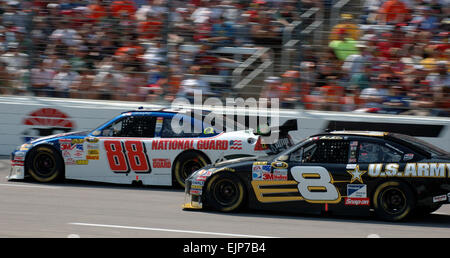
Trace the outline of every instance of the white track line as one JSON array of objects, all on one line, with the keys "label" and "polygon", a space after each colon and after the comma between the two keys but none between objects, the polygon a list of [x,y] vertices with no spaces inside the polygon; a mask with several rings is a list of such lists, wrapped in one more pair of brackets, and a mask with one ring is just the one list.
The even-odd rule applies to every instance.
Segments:
[{"label": "white track line", "polygon": [[15,187],[31,188],[35,188],[50,189],[59,189],[62,187],[50,186],[44,186],[32,185],[16,184],[0,184],[0,186]]},{"label": "white track line", "polygon": [[241,234],[220,233],[214,232],[195,231],[187,230],[166,229],[160,228],[136,227],[130,226],[111,225],[99,224],[80,223],[77,223],[73,222],[75,223],[69,223],[67,224],[74,225],[82,226],[99,227],[110,228],[129,229],[136,230],[157,231],[169,232],[180,233],[198,234],[209,235],[214,235],[221,236],[234,237],[255,238],[274,238],[276,237],[268,236],[249,235]]}]

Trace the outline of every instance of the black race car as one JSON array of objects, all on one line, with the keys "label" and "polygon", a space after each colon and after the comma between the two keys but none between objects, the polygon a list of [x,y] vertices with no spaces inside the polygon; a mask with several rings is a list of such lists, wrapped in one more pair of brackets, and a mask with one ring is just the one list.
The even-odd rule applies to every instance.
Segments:
[{"label": "black race car", "polygon": [[392,221],[401,220],[414,213],[427,214],[436,210],[444,204],[448,204],[450,199],[450,154],[417,138],[397,133],[341,131],[315,135],[274,156],[236,159],[209,166],[195,172],[187,179],[184,209],[200,209],[204,207],[226,212],[234,211],[246,206],[250,208],[294,212],[314,213],[331,212],[335,214],[370,214],[372,210],[381,219]]}]

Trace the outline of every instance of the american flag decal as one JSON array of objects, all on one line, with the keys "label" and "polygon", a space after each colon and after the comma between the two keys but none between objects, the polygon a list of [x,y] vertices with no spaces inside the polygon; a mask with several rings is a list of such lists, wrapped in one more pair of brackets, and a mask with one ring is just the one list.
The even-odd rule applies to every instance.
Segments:
[{"label": "american flag decal", "polygon": [[242,141],[240,140],[230,140],[230,149],[241,150],[242,150]]}]

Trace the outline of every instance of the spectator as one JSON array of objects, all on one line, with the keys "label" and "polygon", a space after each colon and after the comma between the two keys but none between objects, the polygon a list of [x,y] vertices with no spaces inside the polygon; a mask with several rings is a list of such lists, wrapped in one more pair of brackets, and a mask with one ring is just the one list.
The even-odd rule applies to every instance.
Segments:
[{"label": "spectator", "polygon": [[70,24],[68,20],[65,19],[61,21],[62,26],[51,33],[53,34],[50,35],[50,39],[56,41],[60,41],[64,44],[69,47],[79,45],[80,41],[79,40],[80,38],[77,31],[74,29],[72,29]]},{"label": "spectator", "polygon": [[11,80],[13,78],[10,74],[6,68],[6,65],[2,62],[0,62],[0,94],[12,94],[13,92]]},{"label": "spectator", "polygon": [[82,69],[84,70],[80,70],[80,75],[79,80],[75,81],[71,86],[70,90],[70,97],[73,98],[78,98],[97,99],[99,98],[99,94],[98,90],[95,86],[94,88],[93,82],[95,77],[94,71],[90,69]]},{"label": "spectator", "polygon": [[406,5],[400,0],[388,0],[382,4],[380,10],[379,8],[379,13],[378,20],[380,24],[391,24],[402,23],[406,21],[409,17],[408,16],[410,12],[409,11]]},{"label": "spectator", "polygon": [[265,84],[260,96],[262,98],[267,98],[269,101],[272,97],[273,98],[281,99],[282,95],[281,88],[282,87],[281,80],[279,77],[271,76],[264,80]]},{"label": "spectator", "polygon": [[386,96],[388,96],[388,92],[386,89],[388,74],[383,74],[375,78],[371,79],[371,83],[369,87],[365,89],[362,90],[360,96],[363,101],[364,101],[365,105],[365,107],[370,108],[380,108],[381,102],[382,104]]},{"label": "spectator", "polygon": [[49,68],[48,69],[49,63],[41,62],[37,68],[33,68],[31,71],[31,91],[37,96],[45,96],[52,97],[53,95],[53,90],[54,90],[50,85],[54,76],[55,76],[55,71]]},{"label": "spectator", "polygon": [[334,111],[340,111],[341,109],[341,105],[340,107],[341,100],[345,93],[343,87],[337,85],[336,82],[337,77],[333,76],[328,76],[326,79],[326,85],[320,87],[320,92],[321,98],[319,99],[320,107],[321,110]]},{"label": "spectator", "polygon": [[340,30],[344,30],[348,33],[348,37],[353,39],[354,40],[359,40],[361,32],[358,25],[353,22],[354,21],[354,17],[350,14],[341,14],[342,22],[334,26],[330,33],[329,41],[338,40],[339,38],[339,32]]},{"label": "spectator", "polygon": [[211,96],[212,94],[210,90],[210,86],[208,82],[204,80],[200,77],[200,67],[196,66],[192,66],[190,69],[191,75],[187,76],[181,83],[181,86],[179,91],[177,94],[178,97],[184,97],[188,99],[192,104],[194,101],[194,94],[196,94],[196,92],[200,92],[203,96]]},{"label": "spectator", "polygon": [[355,54],[359,54],[359,51],[357,47],[357,41],[351,38],[350,37],[349,33],[345,29],[341,29],[337,32],[338,36],[338,39],[334,40],[329,43],[329,47],[332,48],[335,54],[339,60],[343,61],[349,56]]},{"label": "spectator", "polygon": [[[281,97],[281,107],[288,107],[293,108],[299,102],[297,101],[301,101],[300,95],[301,91],[300,87],[298,86],[298,82],[300,78],[300,71],[290,70],[282,74],[282,79],[283,81],[281,89],[280,89],[282,94]],[[307,89],[303,89],[307,92],[309,90]]]},{"label": "spectator", "polygon": [[89,6],[88,4],[88,13],[87,18],[95,20],[97,22],[102,19],[107,17],[108,16],[108,12],[107,5],[105,2],[106,1],[98,0],[93,0]]},{"label": "spectator", "polygon": [[113,1],[110,7],[111,12],[114,17],[119,18],[123,18],[132,19],[132,16],[136,13],[136,9],[134,1],[125,0],[123,1]]},{"label": "spectator", "polygon": [[402,87],[397,85],[393,85],[390,89],[389,95],[385,97],[382,104],[383,106],[381,112],[381,113],[394,114],[399,114],[406,111],[409,105],[409,100],[405,94],[404,95],[404,91]]},{"label": "spectator", "polygon": [[60,71],[54,76],[50,85],[55,91],[55,96],[57,97],[68,98],[70,95],[70,90],[73,86],[73,85],[79,81],[80,77],[78,73],[73,71],[71,71],[71,65],[67,63],[62,66],[62,67]]},{"label": "spectator", "polygon": [[96,75],[94,79],[93,84],[99,94],[100,99],[107,100],[121,100],[117,93],[122,93],[121,88],[122,90],[123,76],[121,72],[120,73],[120,69],[117,65],[114,70],[112,65],[104,64],[100,69],[100,70]]},{"label": "spectator", "polygon": [[447,62],[445,61],[439,61],[434,69],[427,75],[426,80],[430,82],[430,86],[435,89],[438,90],[438,88],[441,88],[450,87],[450,74],[447,68]]}]

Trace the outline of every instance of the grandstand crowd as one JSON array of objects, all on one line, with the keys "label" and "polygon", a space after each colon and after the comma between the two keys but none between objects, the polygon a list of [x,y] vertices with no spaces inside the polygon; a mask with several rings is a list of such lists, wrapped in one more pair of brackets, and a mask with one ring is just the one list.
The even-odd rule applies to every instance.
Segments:
[{"label": "grandstand crowd", "polygon": [[[290,0],[146,0],[122,1],[90,0],[70,1],[66,0],[18,1],[2,0],[0,4],[0,94],[28,95],[50,97],[159,102],[172,100],[177,97],[190,97],[195,90],[202,90],[205,96],[221,96],[233,92],[231,79],[214,86],[201,75],[215,75],[231,78],[234,67],[242,62],[229,55],[220,55],[213,51],[225,47],[272,48],[274,52],[283,51],[283,30],[293,22],[302,20],[301,13],[311,7],[319,8],[323,19],[329,24],[331,7],[338,1]],[[450,4],[448,0],[349,0],[352,10],[341,13],[332,27],[322,26],[326,36],[320,46],[306,44],[301,47],[302,62],[292,67],[276,67],[274,74],[265,78],[259,97],[279,97],[283,107],[302,107],[308,109],[336,111],[353,111],[395,114],[450,116],[450,49],[449,40]],[[184,51],[184,45],[196,46],[197,51]],[[266,58],[276,58],[276,54]]]}]

